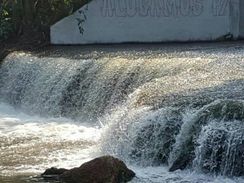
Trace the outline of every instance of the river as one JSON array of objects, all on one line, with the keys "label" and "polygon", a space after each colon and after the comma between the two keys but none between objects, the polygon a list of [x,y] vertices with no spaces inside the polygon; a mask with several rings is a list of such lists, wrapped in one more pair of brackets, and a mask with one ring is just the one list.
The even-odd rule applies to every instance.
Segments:
[{"label": "river", "polygon": [[[208,44],[162,45],[132,46],[128,48],[113,46],[98,49],[84,48],[73,50],[69,48],[59,55],[54,51],[48,54],[24,53],[18,52],[10,54],[1,65],[0,72],[0,183],[9,183],[46,182],[39,176],[45,169],[53,166],[57,167],[70,168],[78,166],[87,161],[99,156],[109,154],[124,160],[137,175],[131,183],[205,183],[209,182],[220,183],[243,183],[244,141],[244,48],[241,44],[209,43]],[[73,54],[82,56],[73,57]]]}]

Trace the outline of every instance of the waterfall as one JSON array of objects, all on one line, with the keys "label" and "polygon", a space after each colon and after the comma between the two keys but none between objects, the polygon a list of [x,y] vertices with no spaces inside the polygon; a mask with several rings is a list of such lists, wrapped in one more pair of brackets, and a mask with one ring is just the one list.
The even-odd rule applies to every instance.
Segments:
[{"label": "waterfall", "polygon": [[243,175],[244,158],[244,141],[243,137],[244,133],[244,101],[222,100],[217,100],[197,110],[184,112],[174,108],[165,108],[154,110],[147,108],[143,108],[135,110],[123,111],[126,109],[121,109],[105,119],[113,122],[108,127],[103,138],[102,150],[137,163],[144,166],[165,164],[169,165],[169,170],[171,171],[193,167],[199,171],[216,174],[235,176],[239,176]]},{"label": "waterfall", "polygon": [[242,175],[244,160],[244,154],[243,150],[244,146],[243,142],[244,112],[244,101],[221,100],[220,101],[216,101],[204,107],[197,111],[182,125],[180,133],[176,138],[176,142],[171,153],[169,162],[170,166],[170,170],[182,169],[193,163],[196,168],[213,173],[220,173],[224,175]]},{"label": "waterfall", "polygon": [[[237,51],[234,55],[225,56],[223,52],[213,54],[210,50],[210,52],[183,52],[173,57],[175,53],[171,53],[154,58],[136,58],[131,59],[122,57],[108,58],[70,59],[64,58],[40,57],[29,54],[19,53],[14,53],[8,56],[2,64],[0,70],[0,101],[8,104],[27,115],[36,115],[46,118],[55,118],[70,119],[79,124],[86,123],[102,130],[97,147],[100,154],[110,154],[120,158],[131,164],[144,167],[153,166],[167,166],[170,171],[190,169],[203,173],[209,173],[213,175],[234,176],[244,176],[244,170],[244,74],[244,64],[241,57],[241,52]],[[66,131],[62,128],[62,133]]]},{"label": "waterfall", "polygon": [[[4,101],[19,107],[23,110],[31,113],[40,114],[46,116],[62,116],[75,118],[80,117],[86,118],[86,120],[93,120],[105,113],[106,110],[111,109],[113,105],[124,101],[128,93],[130,93],[138,82],[132,82],[136,79],[137,66],[133,67],[125,68],[127,61],[120,60],[115,63],[109,63],[108,60],[101,60],[97,61],[91,60],[74,60],[41,58],[31,57],[27,55],[10,55],[5,61],[0,72],[1,79],[0,84],[0,91],[1,99]],[[139,79],[144,80],[144,78]]]}]

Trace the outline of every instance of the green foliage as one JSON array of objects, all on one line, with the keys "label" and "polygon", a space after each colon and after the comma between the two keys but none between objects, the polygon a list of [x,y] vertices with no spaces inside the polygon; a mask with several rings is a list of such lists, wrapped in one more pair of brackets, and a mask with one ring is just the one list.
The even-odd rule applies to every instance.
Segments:
[{"label": "green foliage", "polygon": [[5,40],[11,35],[12,32],[13,34],[13,27],[9,13],[6,9],[3,8],[5,7],[0,7],[0,41]]},{"label": "green foliage", "polygon": [[6,39],[14,31],[17,35],[27,33],[28,35],[28,31],[35,31],[47,33],[48,35],[50,26],[66,16],[70,15],[72,13],[78,9],[82,6],[91,0],[0,0],[0,39]]}]

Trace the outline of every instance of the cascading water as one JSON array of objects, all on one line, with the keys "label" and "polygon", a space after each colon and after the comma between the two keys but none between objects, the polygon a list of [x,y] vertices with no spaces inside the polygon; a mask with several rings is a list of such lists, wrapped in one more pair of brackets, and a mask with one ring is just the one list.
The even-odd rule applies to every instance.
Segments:
[{"label": "cascading water", "polygon": [[100,58],[91,54],[88,58],[70,59],[61,56],[57,57],[45,56],[40,57],[22,53],[14,53],[8,56],[0,67],[0,182],[41,182],[42,180],[30,176],[41,172],[46,168],[53,166],[63,167],[67,168],[77,166],[90,159],[103,154],[110,154],[118,157],[125,161],[138,175],[132,182],[167,182],[171,183],[240,182],[244,182],[244,133],[244,69],[243,54],[244,48],[232,46],[231,48],[205,48],[178,50],[173,48],[163,50],[145,51],[139,50],[134,52],[130,50],[108,54],[101,53]]}]

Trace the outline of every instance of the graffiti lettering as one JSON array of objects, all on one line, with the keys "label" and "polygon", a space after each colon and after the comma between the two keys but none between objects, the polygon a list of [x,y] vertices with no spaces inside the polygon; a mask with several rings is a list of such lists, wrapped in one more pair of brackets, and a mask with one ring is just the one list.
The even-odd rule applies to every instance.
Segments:
[{"label": "graffiti lettering", "polygon": [[103,0],[103,4],[101,8],[101,12],[102,16],[107,17],[131,17],[138,16],[145,17],[149,16],[156,17],[187,17],[198,16],[202,14],[203,10],[203,1],[205,0]]},{"label": "graffiti lettering", "polygon": [[225,16],[227,13],[228,8],[227,8],[230,2],[230,0],[213,0],[212,5],[212,11],[214,16]]}]

